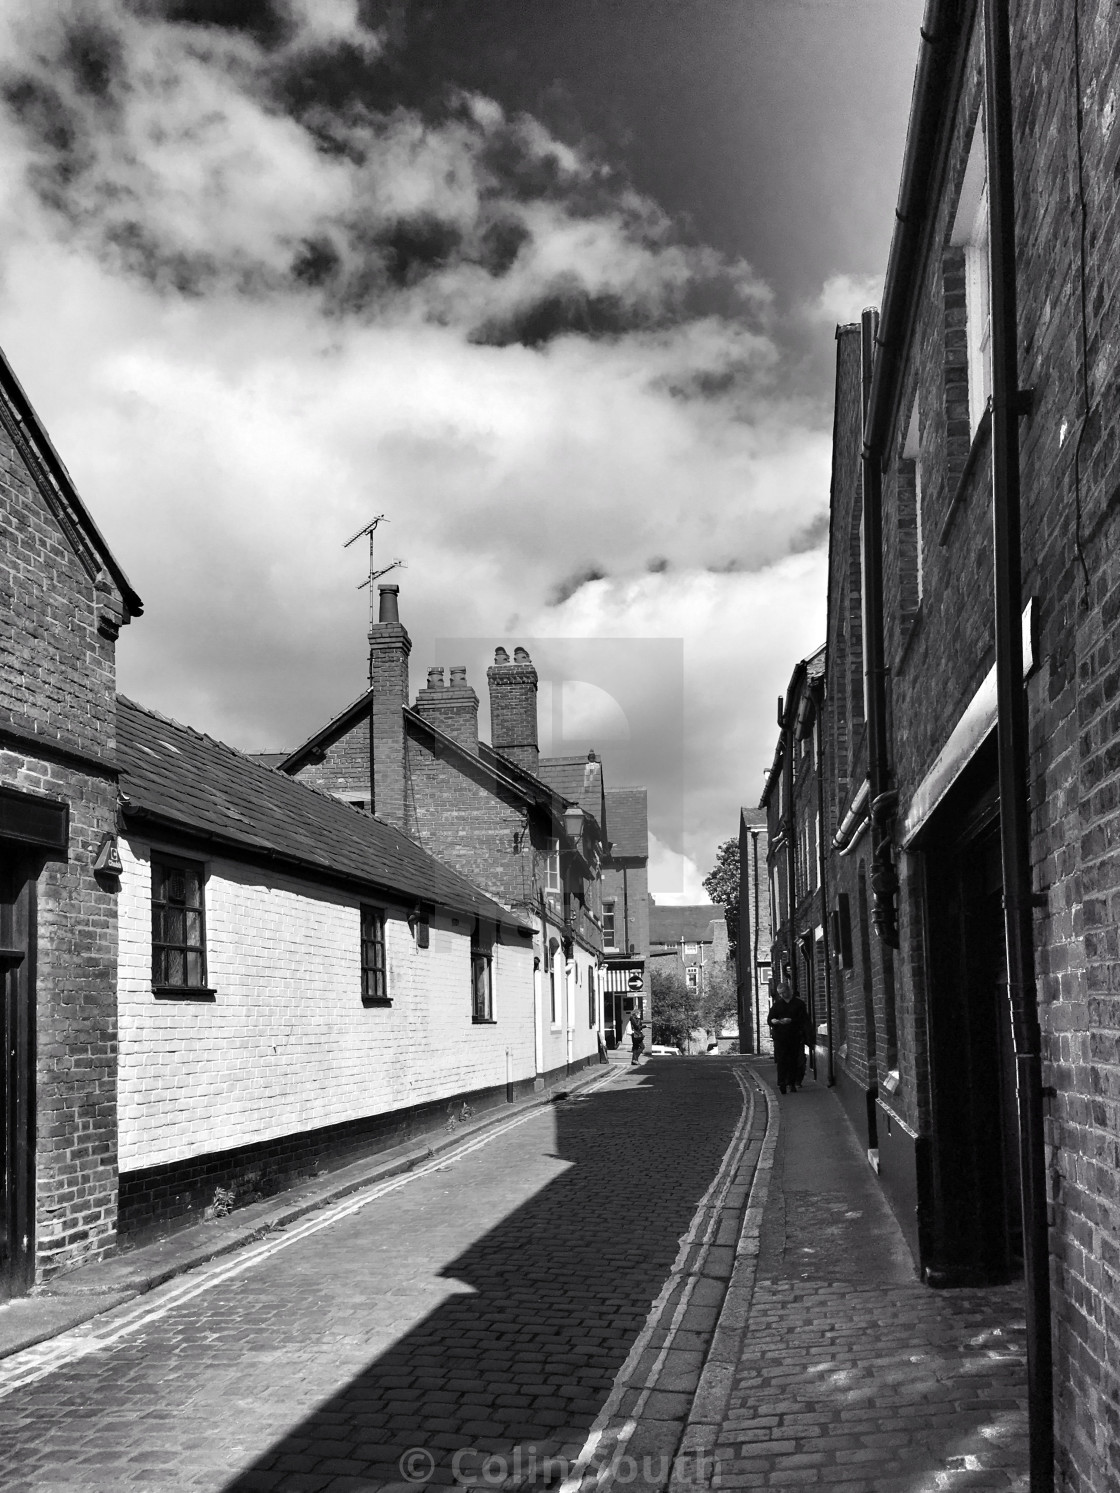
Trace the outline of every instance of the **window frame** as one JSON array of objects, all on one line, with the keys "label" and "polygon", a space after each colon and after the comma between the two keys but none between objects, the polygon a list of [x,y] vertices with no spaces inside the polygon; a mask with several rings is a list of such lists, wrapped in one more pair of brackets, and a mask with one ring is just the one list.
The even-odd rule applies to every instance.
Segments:
[{"label": "window frame", "polygon": [[608,899],[604,898],[602,915],[603,937],[604,948],[612,950],[617,949],[616,910],[617,898]]},{"label": "window frame", "polygon": [[545,889],[547,893],[561,894],[563,889],[560,861],[560,842],[559,837],[549,837],[547,841],[545,860]]},{"label": "window frame", "polygon": [[496,1020],[494,1013],[493,939],[486,939],[477,920],[471,935],[470,952],[470,980],[472,1025],[494,1025]]},{"label": "window frame", "polygon": [[992,390],[991,328],[990,216],[984,117],[982,110],[977,117],[950,239],[951,246],[964,249],[964,267],[966,318],[965,324],[970,437],[975,439]]},{"label": "window frame", "polygon": [[[385,908],[369,903],[360,903],[359,908],[359,926],[361,1001],[365,1007],[388,1007],[393,1004],[389,984],[386,930],[387,921]],[[370,938],[368,930],[371,920],[375,930],[374,938]],[[373,962],[368,962],[367,956],[371,947],[374,952]],[[380,956],[380,967],[377,961],[378,952]]]},{"label": "window frame", "polygon": [[[206,943],[206,863],[159,850],[150,853],[151,979],[153,993],[161,997],[211,1000],[216,993],[209,983]],[[191,906],[185,899],[179,908],[183,915],[183,938],[173,942],[162,936],[166,931],[166,923],[161,920],[175,909],[165,896],[167,872],[177,872],[197,879],[197,906]],[[182,953],[184,979],[172,980],[168,956],[176,952]],[[190,942],[188,935],[188,915],[194,913],[198,918],[198,941]],[[198,957],[198,982],[192,982],[188,979],[191,955]]]}]

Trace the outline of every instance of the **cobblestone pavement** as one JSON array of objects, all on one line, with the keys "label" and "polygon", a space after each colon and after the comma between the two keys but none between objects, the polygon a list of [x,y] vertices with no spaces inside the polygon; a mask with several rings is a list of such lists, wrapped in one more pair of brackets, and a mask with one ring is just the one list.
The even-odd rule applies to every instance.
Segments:
[{"label": "cobblestone pavement", "polygon": [[[1021,1287],[935,1291],[918,1282],[908,1248],[833,1093],[811,1083],[794,1095],[769,1095],[778,1123],[771,1122],[745,1229],[759,1240],[756,1260],[744,1259],[732,1282],[684,1441],[685,1447],[706,1448],[714,1458],[713,1484],[720,1488],[818,1488],[833,1493],[947,1493],[957,1490],[1027,1489],[1025,1326]],[[773,1077],[772,1065],[758,1064],[757,1071]],[[764,1208],[757,1199],[768,1178]]]},{"label": "cobblestone pavement", "polygon": [[[20,1372],[51,1363],[63,1340],[5,1359],[0,1385],[0,1484],[7,1493],[110,1493],[131,1490],[377,1489],[406,1482],[450,1482],[455,1451],[472,1451],[458,1469],[472,1475],[488,1454],[576,1457],[669,1274],[744,1111],[736,1063],[655,1060],[600,1090],[538,1111],[482,1146],[442,1161],[312,1235],[199,1270],[68,1335],[90,1351],[9,1392]],[[679,1403],[646,1406],[683,1424],[724,1286],[704,1280],[676,1342]],[[511,1464],[512,1480],[535,1480]]]}]

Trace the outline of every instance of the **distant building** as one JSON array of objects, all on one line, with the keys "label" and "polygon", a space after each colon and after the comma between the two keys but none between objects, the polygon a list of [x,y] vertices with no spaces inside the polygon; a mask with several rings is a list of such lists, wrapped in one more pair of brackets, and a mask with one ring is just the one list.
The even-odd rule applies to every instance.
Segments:
[{"label": "distant building", "polygon": [[605,1032],[610,1045],[618,1045],[630,1006],[637,1006],[648,1025],[650,1008],[648,859],[649,851],[647,789],[639,787],[607,788],[606,792],[610,847],[603,865],[602,889],[604,965],[603,975]]},{"label": "distant building", "polygon": [[739,920],[736,964],[737,992],[742,1050],[760,1052],[771,1048],[765,1017],[771,999],[771,951],[770,888],[768,872],[769,835],[766,810],[754,807],[743,807],[740,814],[739,835]]},{"label": "distant building", "polygon": [[818,1041],[809,1059],[817,1076],[819,1056],[825,1068],[818,1076],[830,1076],[832,1015],[832,997],[825,895],[822,882],[823,844],[821,753],[821,703],[824,689],[825,647],[796,666],[780,708],[778,744],[760,803],[767,815],[768,869],[770,888],[771,954],[774,983],[804,1000]]},{"label": "distant building", "polygon": [[602,864],[609,835],[602,766],[593,752],[581,758],[541,759],[537,735],[537,673],[526,650],[498,648],[488,674],[491,744],[479,739],[477,695],[461,666],[432,667],[412,706],[409,702],[410,637],[399,618],[397,585],[381,585],[378,621],[370,628],[370,688],[291,753],[273,761],[285,773],[377,815],[508,908],[527,915],[535,926],[537,1063],[539,1075],[585,1063],[596,1056],[604,1016],[599,968],[602,956]]},{"label": "distant building", "polygon": [[[660,905],[650,897],[650,968],[674,969],[689,987],[696,990],[699,1003],[707,1001],[725,982],[733,999],[734,973],[729,960],[730,947],[723,906],[719,904],[699,904],[683,906]],[[713,1040],[718,1040],[722,1048],[729,1049],[739,1040],[737,1015],[707,1034]]]}]

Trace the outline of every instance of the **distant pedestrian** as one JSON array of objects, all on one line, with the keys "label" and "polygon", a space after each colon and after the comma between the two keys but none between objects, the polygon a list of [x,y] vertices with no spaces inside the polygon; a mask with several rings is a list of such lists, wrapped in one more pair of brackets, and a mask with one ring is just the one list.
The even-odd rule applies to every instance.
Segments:
[{"label": "distant pedestrian", "polygon": [[815,1043],[815,1033],[807,1006],[798,994],[793,994],[788,1002],[796,1014],[795,1019],[797,1031],[797,1077],[795,1087],[800,1088],[804,1081],[807,1065],[807,1048],[811,1049]]},{"label": "distant pedestrian", "polygon": [[632,1066],[638,1065],[640,1056],[644,1046],[644,1033],[639,1009],[635,1006],[631,1011],[628,1022],[628,1029],[632,1044]]},{"label": "distant pedestrian", "polygon": [[770,1030],[776,1063],[779,1092],[783,1094],[797,1087],[798,1053],[803,1049],[801,1020],[791,1001],[787,997],[784,989],[780,989],[767,1015],[767,1024]]}]

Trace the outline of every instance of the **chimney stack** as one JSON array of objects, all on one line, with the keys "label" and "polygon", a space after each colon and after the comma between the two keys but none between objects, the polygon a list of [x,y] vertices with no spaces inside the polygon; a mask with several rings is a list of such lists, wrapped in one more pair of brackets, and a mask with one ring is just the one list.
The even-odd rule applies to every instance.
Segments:
[{"label": "chimney stack", "polygon": [[491,738],[493,747],[534,775],[538,775],[539,761],[536,700],[538,677],[528,652],[522,647],[516,647],[512,663],[505,648],[498,647],[495,652],[495,660],[487,674],[490,698]]},{"label": "chimney stack", "polygon": [[371,627],[369,635],[369,680],[372,697],[370,728],[370,768],[373,812],[384,821],[408,834],[406,752],[404,710],[408,700],[408,661],[412,643],[399,618],[398,602],[399,588],[396,584],[379,585],[379,621]]},{"label": "chimney stack", "polygon": [[478,751],[478,695],[467,682],[465,665],[450,667],[450,683],[444,684],[444,669],[440,665],[429,669],[427,686],[418,692],[414,709],[439,730],[476,755]]}]

